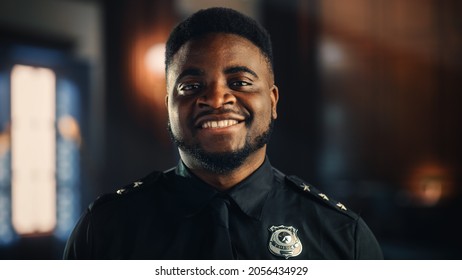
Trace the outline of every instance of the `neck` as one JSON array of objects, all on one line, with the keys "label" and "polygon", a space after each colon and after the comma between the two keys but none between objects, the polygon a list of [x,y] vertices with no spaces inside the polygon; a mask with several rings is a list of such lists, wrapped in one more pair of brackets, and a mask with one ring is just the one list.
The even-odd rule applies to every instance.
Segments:
[{"label": "neck", "polygon": [[219,190],[224,191],[229,189],[236,185],[252,174],[256,170],[262,165],[265,159],[266,153],[266,147],[264,147],[259,150],[255,152],[246,159],[242,165],[235,169],[227,173],[223,174],[218,174],[209,170],[205,169],[194,159],[184,153],[180,149],[180,156],[185,165],[189,168],[189,170],[202,180],[208,184],[214,187]]}]

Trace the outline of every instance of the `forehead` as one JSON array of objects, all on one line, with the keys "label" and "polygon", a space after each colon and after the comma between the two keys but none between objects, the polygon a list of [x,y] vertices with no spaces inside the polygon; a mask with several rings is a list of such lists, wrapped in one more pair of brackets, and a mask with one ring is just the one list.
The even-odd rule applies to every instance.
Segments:
[{"label": "forehead", "polygon": [[220,33],[212,33],[189,41],[184,44],[173,57],[171,68],[172,71],[179,70],[185,67],[192,66],[200,67],[203,66],[209,67],[235,64],[252,66],[257,68],[263,66],[268,67],[268,63],[260,49],[250,41],[243,37],[234,34]]}]

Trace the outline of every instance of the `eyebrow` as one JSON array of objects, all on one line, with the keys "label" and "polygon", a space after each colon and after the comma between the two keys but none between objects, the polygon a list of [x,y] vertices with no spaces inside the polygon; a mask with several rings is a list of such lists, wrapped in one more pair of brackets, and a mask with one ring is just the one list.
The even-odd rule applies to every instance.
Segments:
[{"label": "eyebrow", "polygon": [[252,70],[245,66],[233,66],[226,68],[224,71],[225,74],[233,74],[243,72],[249,73],[250,74],[256,78],[259,78],[257,74]]},{"label": "eyebrow", "polygon": [[175,82],[178,83],[179,80],[186,76],[202,76],[204,75],[204,71],[200,69],[196,68],[188,68],[181,72],[177,78],[176,78]]},{"label": "eyebrow", "polygon": [[[249,73],[250,74],[256,78],[259,78],[256,72],[245,66],[229,66],[231,67],[227,67],[224,71],[225,74],[233,74],[243,72]],[[195,76],[197,77],[202,76],[206,73],[204,71],[198,68],[187,68],[179,74],[175,81],[176,85],[177,84],[179,80],[186,76]]]}]

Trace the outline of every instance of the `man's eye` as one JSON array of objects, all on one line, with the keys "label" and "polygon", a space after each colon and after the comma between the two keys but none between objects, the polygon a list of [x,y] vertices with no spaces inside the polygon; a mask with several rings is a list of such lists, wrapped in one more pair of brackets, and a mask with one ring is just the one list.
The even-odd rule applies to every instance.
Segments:
[{"label": "man's eye", "polygon": [[193,91],[194,91],[198,90],[201,86],[201,84],[199,83],[183,83],[185,84],[180,84],[178,87],[179,92],[184,92],[182,93],[187,94]]},{"label": "man's eye", "polygon": [[230,83],[230,86],[233,87],[237,87],[250,86],[251,84],[251,83],[244,81],[234,81]]}]

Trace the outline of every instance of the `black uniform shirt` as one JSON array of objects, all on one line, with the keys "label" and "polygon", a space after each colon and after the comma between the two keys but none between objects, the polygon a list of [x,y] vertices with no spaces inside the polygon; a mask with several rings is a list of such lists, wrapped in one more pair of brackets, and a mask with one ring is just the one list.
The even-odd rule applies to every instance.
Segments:
[{"label": "black uniform shirt", "polygon": [[119,190],[117,194],[105,195],[95,201],[84,213],[68,241],[64,255],[64,259],[285,259],[382,259],[381,248],[363,220],[340,203],[336,202],[294,176],[286,176],[272,167],[266,158],[263,165],[250,176],[227,192],[221,192],[203,182],[190,172],[181,161],[175,169],[164,172],[155,172],[127,188]]}]

